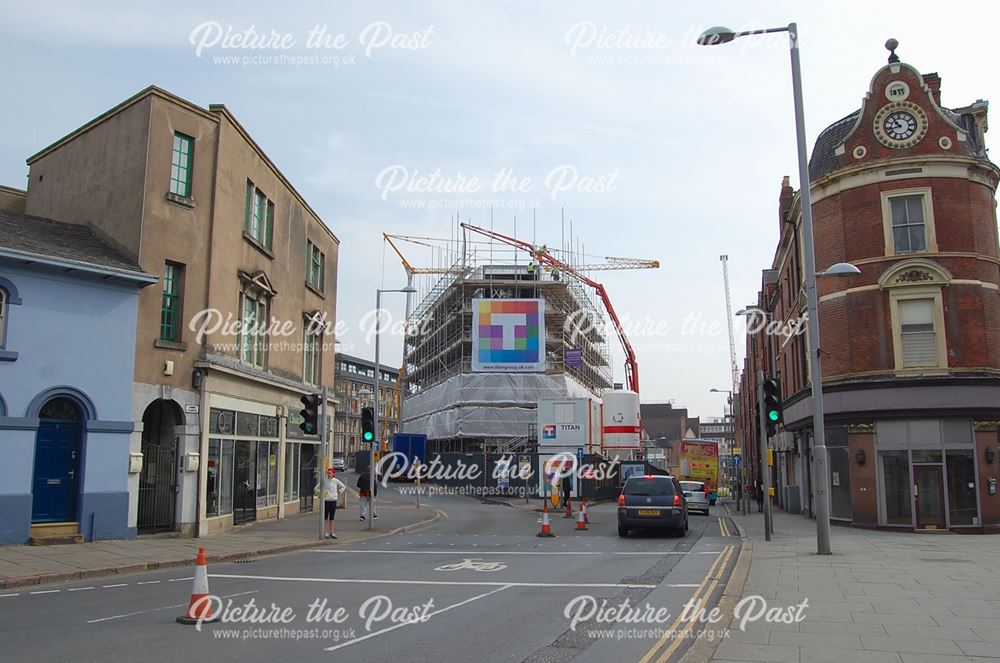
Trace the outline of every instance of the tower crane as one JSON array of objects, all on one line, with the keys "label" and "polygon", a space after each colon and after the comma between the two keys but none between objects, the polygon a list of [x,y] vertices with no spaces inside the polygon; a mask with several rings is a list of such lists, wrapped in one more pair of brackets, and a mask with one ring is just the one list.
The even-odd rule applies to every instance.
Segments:
[{"label": "tower crane", "polygon": [[732,395],[734,396],[738,389],[739,379],[739,373],[736,355],[734,335],[733,319],[728,269],[728,255],[720,255],[720,261],[722,262],[724,282],[726,310],[727,318],[731,368],[731,373]]}]

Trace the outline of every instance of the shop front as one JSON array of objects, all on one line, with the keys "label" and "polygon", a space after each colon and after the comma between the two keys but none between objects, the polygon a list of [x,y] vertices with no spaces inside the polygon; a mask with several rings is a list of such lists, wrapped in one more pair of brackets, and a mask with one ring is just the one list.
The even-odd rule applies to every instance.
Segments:
[{"label": "shop front", "polygon": [[997,423],[974,421],[970,418],[944,418],[940,419],[889,419],[827,428],[830,507],[832,521],[856,526],[931,532],[939,531],[972,532],[993,531],[1000,522],[1000,506],[996,492]]}]

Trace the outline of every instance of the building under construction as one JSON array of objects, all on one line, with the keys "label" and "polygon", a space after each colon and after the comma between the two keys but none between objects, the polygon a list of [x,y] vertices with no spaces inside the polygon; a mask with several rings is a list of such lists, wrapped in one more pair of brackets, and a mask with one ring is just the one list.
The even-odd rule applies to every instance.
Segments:
[{"label": "building under construction", "polygon": [[[524,246],[469,247],[466,239],[455,242],[455,263],[428,272],[439,272],[408,319],[408,333],[404,348],[401,431],[428,435],[428,453],[454,451],[507,451],[529,448],[534,442],[538,399],[583,398],[599,400],[604,391],[613,387],[606,321],[600,299],[583,273],[583,259],[566,251],[563,260],[553,259],[545,246],[528,252]],[[480,348],[489,347],[489,321],[481,318],[484,305],[532,300],[540,307],[537,364],[526,370],[477,363]],[[655,261],[634,261],[642,266],[656,266]],[[465,224],[463,228],[497,235]],[[619,263],[611,269],[635,268]]]}]

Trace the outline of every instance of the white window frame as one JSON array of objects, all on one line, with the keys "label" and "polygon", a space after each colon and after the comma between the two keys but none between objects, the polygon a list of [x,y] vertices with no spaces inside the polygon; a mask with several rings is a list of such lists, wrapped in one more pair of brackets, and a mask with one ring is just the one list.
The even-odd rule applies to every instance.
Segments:
[{"label": "white window frame", "polygon": [[[943,312],[943,302],[941,288],[936,286],[929,287],[910,287],[895,289],[889,293],[893,340],[893,346],[895,369],[897,373],[910,373],[947,372],[948,367],[947,356],[947,344],[945,336],[945,324]],[[903,362],[901,318],[899,310],[900,301],[930,299],[933,303],[934,328],[936,353],[936,363],[926,366],[906,367]]]},{"label": "white window frame", "polygon": [[[885,249],[885,256],[904,255],[920,255],[928,253],[936,253],[938,249],[936,236],[931,187],[915,187],[914,188],[896,189],[881,192],[881,201]],[[926,249],[922,251],[905,252],[897,253],[895,249],[892,220],[891,200],[895,198],[914,196],[922,196],[922,204],[924,220],[925,242]]]},{"label": "white window frame", "polygon": [[[243,363],[262,368],[266,368],[268,340],[266,332],[259,334],[248,334],[244,326],[246,319],[246,308],[248,302],[253,302],[254,310],[254,319],[253,326],[258,329],[261,325],[261,309],[263,309],[263,324],[266,330],[269,322],[270,308],[270,298],[265,292],[258,292],[254,294],[247,292],[240,292],[240,313],[239,360]],[[251,358],[247,359],[247,343],[252,344]]]}]

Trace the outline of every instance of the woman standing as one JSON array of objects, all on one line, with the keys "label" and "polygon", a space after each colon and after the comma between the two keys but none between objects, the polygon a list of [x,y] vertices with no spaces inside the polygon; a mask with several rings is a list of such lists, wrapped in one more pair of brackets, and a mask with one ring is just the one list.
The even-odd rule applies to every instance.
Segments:
[{"label": "woman standing", "polygon": [[327,469],[327,475],[322,481],[324,508],[324,537],[330,539],[336,539],[338,538],[334,531],[334,526],[335,516],[340,494],[346,491],[346,485],[335,477],[335,470],[332,466]]}]

